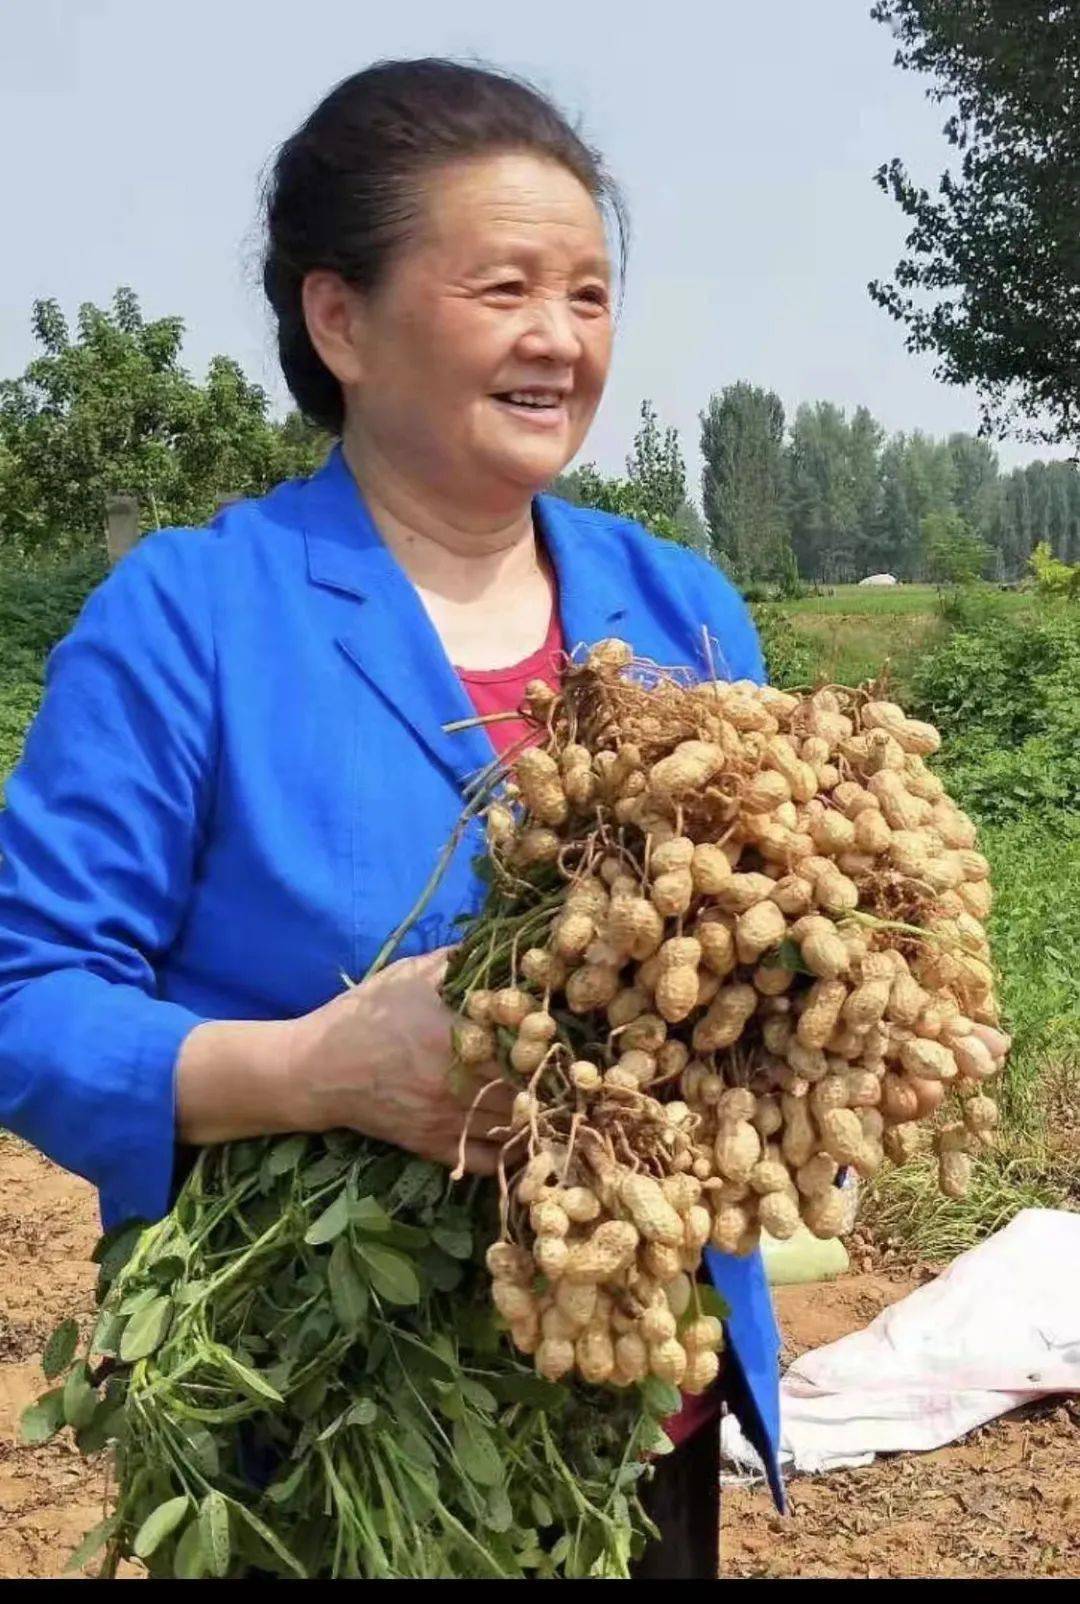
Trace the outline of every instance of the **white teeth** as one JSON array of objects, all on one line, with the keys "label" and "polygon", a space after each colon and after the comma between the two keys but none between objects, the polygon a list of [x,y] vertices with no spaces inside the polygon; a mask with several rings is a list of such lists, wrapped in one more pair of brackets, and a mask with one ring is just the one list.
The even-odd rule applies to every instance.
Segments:
[{"label": "white teeth", "polygon": [[508,399],[513,403],[537,407],[549,407],[558,406],[561,398],[556,393],[524,392],[510,392]]}]

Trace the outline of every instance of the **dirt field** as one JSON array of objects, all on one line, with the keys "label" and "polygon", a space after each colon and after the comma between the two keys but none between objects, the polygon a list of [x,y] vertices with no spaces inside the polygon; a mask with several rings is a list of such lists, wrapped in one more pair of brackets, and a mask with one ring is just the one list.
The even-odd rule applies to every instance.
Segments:
[{"label": "dirt field", "polygon": [[[749,1577],[965,1577],[1076,1576],[1080,1567],[1080,1402],[1055,1401],[996,1422],[946,1450],[923,1456],[903,1456],[825,1478],[798,1478],[790,1485],[794,1518],[780,1521],[763,1491],[726,1491],[721,1539],[725,1574]],[[33,1450],[14,1445],[17,1416],[43,1385],[35,1360],[50,1329],[63,1314],[90,1311],[94,1271],[87,1261],[98,1230],[91,1190],[20,1145],[0,1135],[0,1578],[56,1577],[84,1532],[101,1518],[105,1489],[103,1467],[86,1468],[74,1448],[61,1441]],[[789,1358],[859,1327],[916,1283],[909,1277],[861,1274],[830,1286],[780,1289],[776,1298]]]}]

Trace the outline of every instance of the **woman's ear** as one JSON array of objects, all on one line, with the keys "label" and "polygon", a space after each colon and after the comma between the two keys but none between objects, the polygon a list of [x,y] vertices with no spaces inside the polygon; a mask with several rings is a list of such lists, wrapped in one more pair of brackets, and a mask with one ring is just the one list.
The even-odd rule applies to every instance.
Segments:
[{"label": "woman's ear", "polygon": [[320,359],[343,387],[357,385],[363,378],[362,343],[362,301],[360,292],[348,285],[337,272],[320,269],[307,273],[302,284],[302,306],[309,337]]}]

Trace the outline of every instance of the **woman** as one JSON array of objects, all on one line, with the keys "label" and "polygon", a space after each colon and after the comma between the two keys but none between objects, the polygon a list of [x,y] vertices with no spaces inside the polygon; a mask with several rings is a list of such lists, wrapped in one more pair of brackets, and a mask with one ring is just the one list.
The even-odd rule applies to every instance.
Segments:
[{"label": "woman", "polygon": [[[379,65],[341,84],[279,153],[270,191],[265,276],[285,376],[300,409],[341,439],[319,474],[223,512],[209,528],[152,534],[101,585],[50,661],[45,697],[0,821],[0,1121],[100,1187],[105,1225],[168,1209],[178,1145],[345,1126],[452,1163],[463,1113],[446,1080],[450,1019],[436,992],[456,919],[480,900],[467,840],[397,961],[364,986],[343,992],[340,974],[361,975],[417,896],[460,812],[462,783],[493,756],[488,728],[511,740],[512,724],[444,734],[446,722],[519,703],[526,680],[555,670],[559,651],[617,633],[650,659],[702,665],[702,627],[725,674],[761,678],[760,648],[741,600],[709,564],[625,522],[538,494],[579,450],[603,392],[611,355],[613,282],[604,213],[622,214],[603,166],[544,98],[509,78],[436,60]],[[718,1477],[716,1400],[703,1425],[661,1464],[650,1496],[665,1539],[645,1557],[642,1575],[716,1575]],[[711,1258],[711,1272],[732,1305],[729,1387],[775,1481],[777,1339],[759,1262]],[[509,1105],[488,1101],[470,1129],[468,1167],[490,1174]]]}]

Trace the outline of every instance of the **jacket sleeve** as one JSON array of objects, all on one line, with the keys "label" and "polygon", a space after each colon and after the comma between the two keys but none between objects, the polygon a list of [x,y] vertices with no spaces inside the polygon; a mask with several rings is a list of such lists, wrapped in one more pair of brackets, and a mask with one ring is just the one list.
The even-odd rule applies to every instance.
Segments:
[{"label": "jacket sleeve", "polygon": [[156,969],[182,925],[211,788],[216,735],[213,649],[204,566],[206,534],[169,531],[145,539],[91,596],[75,626],[50,656],[42,705],[7,789],[0,838],[0,1123],[100,1188],[106,1227],[130,1217],[156,1218],[167,1208],[174,1157],[174,1068],[182,1041],[200,1019],[157,995]]},{"label": "jacket sleeve", "polygon": [[702,562],[706,577],[704,591],[708,604],[707,619],[718,677],[764,684],[767,678],[760,640],[748,606],[732,583],[717,569]]}]

